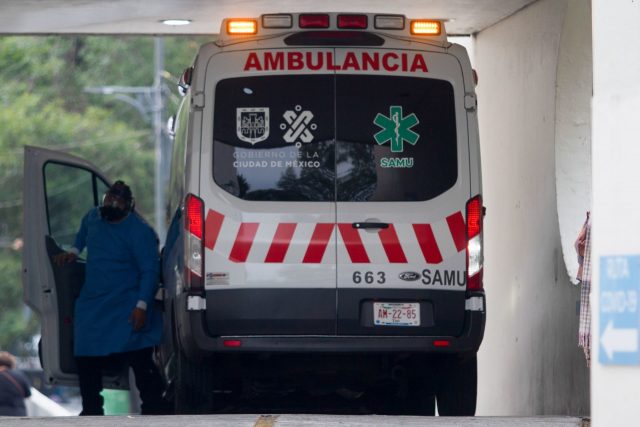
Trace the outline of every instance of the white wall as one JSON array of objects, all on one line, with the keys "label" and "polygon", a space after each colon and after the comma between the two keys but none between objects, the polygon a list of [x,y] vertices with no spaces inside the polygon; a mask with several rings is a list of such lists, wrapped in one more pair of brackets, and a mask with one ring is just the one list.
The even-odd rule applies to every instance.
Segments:
[{"label": "white wall", "polygon": [[561,41],[558,63],[556,99],[556,141],[555,145],[556,165],[556,183],[558,215],[564,260],[569,275],[573,282],[577,284],[576,276],[578,265],[574,243],[585,219],[585,214],[591,207],[591,103],[593,79],[592,45],[591,40],[591,9],[589,0],[571,0],[568,5]]},{"label": "white wall", "polygon": [[479,386],[478,415],[589,414],[588,372],[577,339],[579,289],[570,283],[563,261],[558,223],[555,181],[555,160],[556,82],[559,50],[566,16],[575,7],[588,7],[588,0],[540,0],[507,19],[478,34],[475,46],[476,66],[479,76],[478,96],[483,172],[484,199],[487,210],[485,226],[485,284],[488,310],[485,340],[479,354]]},{"label": "white wall", "polygon": [[[599,363],[599,303],[598,299],[600,282],[599,256],[640,254],[640,233],[637,226],[640,213],[640,51],[640,0],[593,0],[593,49],[594,71],[593,124],[592,144],[593,154],[593,290],[592,294],[594,346],[592,375],[593,380],[592,401],[594,426],[637,426],[640,422],[640,366],[610,366]],[[640,287],[635,277],[636,290]]]}]

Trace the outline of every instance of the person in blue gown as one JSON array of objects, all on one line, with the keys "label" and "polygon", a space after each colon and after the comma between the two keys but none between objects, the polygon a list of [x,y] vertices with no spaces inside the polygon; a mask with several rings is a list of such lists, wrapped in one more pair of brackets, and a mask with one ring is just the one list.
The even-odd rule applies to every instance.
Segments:
[{"label": "person in blue gown", "polygon": [[142,414],[155,414],[166,413],[166,404],[162,397],[163,381],[153,360],[153,347],[161,343],[162,327],[161,313],[153,306],[158,286],[159,269],[158,238],[154,231],[134,210],[134,201],[130,188],[123,181],[117,181],[107,191],[100,206],[89,211],[83,218],[73,247],[58,258],[57,263],[74,261],[85,247],[87,251],[85,282],[75,304],[74,331],[74,353],[77,364],[83,408],[81,415],[103,415],[102,376],[105,368],[111,360],[128,364],[133,370],[140,394]]}]

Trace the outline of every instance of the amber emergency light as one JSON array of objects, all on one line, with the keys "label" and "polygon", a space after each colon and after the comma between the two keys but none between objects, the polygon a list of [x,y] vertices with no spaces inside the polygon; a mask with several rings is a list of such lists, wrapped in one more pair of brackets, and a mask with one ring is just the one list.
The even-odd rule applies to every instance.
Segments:
[{"label": "amber emergency light", "polygon": [[433,35],[433,36],[441,34],[441,24],[439,21],[429,20],[412,20],[410,26],[411,34],[414,35]]},{"label": "amber emergency light", "polygon": [[252,35],[257,34],[258,27],[257,26],[257,21],[254,19],[232,19],[227,22],[227,33],[229,34],[240,35],[244,34],[248,35]]},{"label": "amber emergency light", "polygon": [[[385,32],[406,31],[405,23],[409,23],[409,33],[413,36],[422,36],[438,38],[445,41],[446,35],[442,20],[432,19],[422,19],[408,20],[402,15],[344,14],[311,13],[295,14],[284,14],[265,14],[260,17],[261,33],[265,28],[275,35],[274,30],[280,29],[285,30],[289,29],[296,30],[328,29],[335,32],[334,36],[338,36],[338,30],[345,30],[349,31],[358,30],[381,30]],[[258,34],[258,19],[250,18],[233,18],[224,20],[223,27],[221,33],[231,36],[249,36]]]}]

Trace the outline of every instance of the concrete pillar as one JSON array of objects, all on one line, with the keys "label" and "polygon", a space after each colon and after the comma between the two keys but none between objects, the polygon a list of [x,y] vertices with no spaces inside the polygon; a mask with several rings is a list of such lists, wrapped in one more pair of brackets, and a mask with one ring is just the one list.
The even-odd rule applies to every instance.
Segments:
[{"label": "concrete pillar", "polygon": [[487,207],[485,227],[485,286],[487,293],[487,322],[485,340],[479,354],[479,386],[478,415],[587,415],[589,411],[589,391],[588,372],[583,355],[577,344],[579,289],[571,283],[563,261],[557,211],[555,169],[557,76],[564,28],[573,7],[588,7],[588,0],[541,0],[476,35],[475,61],[479,77],[478,93],[480,132],[483,169],[484,202]]},{"label": "concrete pillar", "polygon": [[[640,231],[636,228],[640,215],[640,0],[592,0],[594,79],[592,148],[593,152],[593,287],[592,296],[593,320],[592,412],[594,426],[621,426],[638,425],[640,418],[640,364],[634,363],[626,366],[610,364],[600,359],[603,353],[601,338],[604,327],[600,324],[600,290],[611,289],[611,277],[606,268],[601,269],[600,258],[614,255],[623,257],[640,254]],[[619,313],[619,318],[635,316],[635,340],[637,354],[638,308],[626,306],[625,313]],[[632,269],[631,287],[637,294],[640,289],[640,278]],[[631,337],[625,344],[633,344]]]}]

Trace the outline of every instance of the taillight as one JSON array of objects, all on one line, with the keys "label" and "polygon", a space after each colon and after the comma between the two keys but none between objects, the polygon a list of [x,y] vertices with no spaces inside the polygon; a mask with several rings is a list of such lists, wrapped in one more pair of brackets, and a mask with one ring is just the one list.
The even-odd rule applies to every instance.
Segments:
[{"label": "taillight", "polygon": [[483,273],[483,244],[482,240],[483,222],[483,216],[482,197],[478,195],[468,201],[466,207],[467,260],[467,290],[479,290],[483,288],[483,283],[482,279]]},{"label": "taillight", "polygon": [[191,293],[201,293],[204,288],[203,274],[204,266],[204,204],[202,200],[193,194],[188,194],[185,200],[185,278],[184,276],[186,287]]},{"label": "taillight", "polygon": [[348,15],[338,15],[338,19],[337,24],[338,24],[338,28],[343,29],[366,29],[368,25],[367,15]]},{"label": "taillight", "polygon": [[299,28],[329,28],[329,15],[325,14],[300,14],[299,17]]}]

